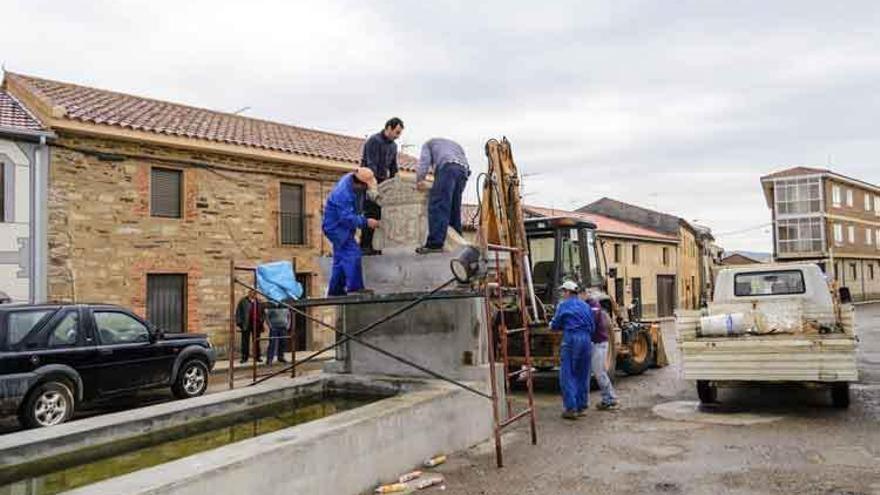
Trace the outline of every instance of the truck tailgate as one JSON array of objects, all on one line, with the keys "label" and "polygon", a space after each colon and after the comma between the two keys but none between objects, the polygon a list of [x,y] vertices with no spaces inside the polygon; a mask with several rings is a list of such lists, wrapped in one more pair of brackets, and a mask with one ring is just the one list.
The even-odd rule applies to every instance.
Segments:
[{"label": "truck tailgate", "polygon": [[763,381],[817,381],[821,382],[856,381],[858,377],[856,358],[856,340],[850,335],[836,334],[832,335],[795,335],[747,336],[736,338],[700,338],[679,341],[681,353],[683,378],[700,380]]}]

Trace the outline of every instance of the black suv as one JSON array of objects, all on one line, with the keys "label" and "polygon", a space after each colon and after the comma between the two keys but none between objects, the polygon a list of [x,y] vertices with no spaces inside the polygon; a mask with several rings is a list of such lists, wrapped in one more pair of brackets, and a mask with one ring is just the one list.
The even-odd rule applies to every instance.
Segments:
[{"label": "black suv", "polygon": [[215,362],[215,352],[205,334],[175,334],[165,333],[126,309],[110,305],[76,304],[45,304],[0,305],[0,414],[17,413],[21,423],[27,427],[50,426],[69,420],[78,405],[92,400],[149,388],[169,386],[178,398],[201,396],[207,388],[209,373]]}]

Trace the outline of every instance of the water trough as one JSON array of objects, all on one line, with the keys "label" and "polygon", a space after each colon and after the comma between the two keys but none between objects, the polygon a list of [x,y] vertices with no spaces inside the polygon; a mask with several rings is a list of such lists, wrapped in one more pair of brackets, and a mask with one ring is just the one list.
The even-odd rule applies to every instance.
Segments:
[{"label": "water trough", "polygon": [[[208,494],[244,492],[253,493],[359,493],[434,454],[464,449],[487,438],[492,428],[485,399],[441,381],[397,377],[341,375],[324,373],[290,380],[286,379],[189,400],[172,402],[82,420],[50,428],[20,432],[4,436],[0,444],[0,495],[56,493],[73,488],[72,494]],[[471,382],[476,388],[484,389],[484,383]]]}]

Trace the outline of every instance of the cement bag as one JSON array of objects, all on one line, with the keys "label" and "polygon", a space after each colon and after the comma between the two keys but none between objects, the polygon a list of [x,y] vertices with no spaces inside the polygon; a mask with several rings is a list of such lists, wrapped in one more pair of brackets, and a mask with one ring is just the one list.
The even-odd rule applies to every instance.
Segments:
[{"label": "cement bag", "polygon": [[291,261],[279,261],[258,265],[256,270],[257,286],[258,290],[273,300],[282,301],[289,299],[297,300],[303,296],[303,289],[300,283],[296,280]]},{"label": "cement bag", "polygon": [[719,315],[705,316],[700,318],[700,328],[699,332],[701,336],[732,336],[745,334],[748,330],[750,326],[750,320],[745,313],[728,313]]}]

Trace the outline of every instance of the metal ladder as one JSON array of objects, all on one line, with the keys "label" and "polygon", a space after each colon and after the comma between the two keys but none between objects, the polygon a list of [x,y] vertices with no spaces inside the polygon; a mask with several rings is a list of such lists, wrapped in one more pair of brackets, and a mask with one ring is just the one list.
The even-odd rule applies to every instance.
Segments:
[{"label": "metal ladder", "polygon": [[[524,418],[529,418],[532,445],[537,445],[536,418],[533,391],[533,377],[531,355],[529,322],[526,306],[526,294],[522,270],[515,267],[524,263],[524,252],[521,248],[491,244],[486,246],[490,257],[494,256],[494,270],[485,284],[485,309],[488,343],[487,347],[490,366],[489,376],[492,400],[493,428],[497,467],[503,467],[501,435],[505,428]],[[523,369],[511,372],[508,353],[508,337],[522,336],[525,362]],[[513,402],[510,394],[513,379],[521,379],[521,375],[525,375],[527,394],[527,408],[514,413]],[[500,349],[500,363],[503,367],[504,377],[504,390],[506,405],[503,419],[499,405],[499,388],[495,366],[498,361],[496,354],[496,344]],[[520,327],[508,328],[505,314],[506,304],[512,298],[516,301],[517,310],[520,314]],[[508,253],[515,274],[514,285],[505,285],[501,263],[501,253]]]}]

